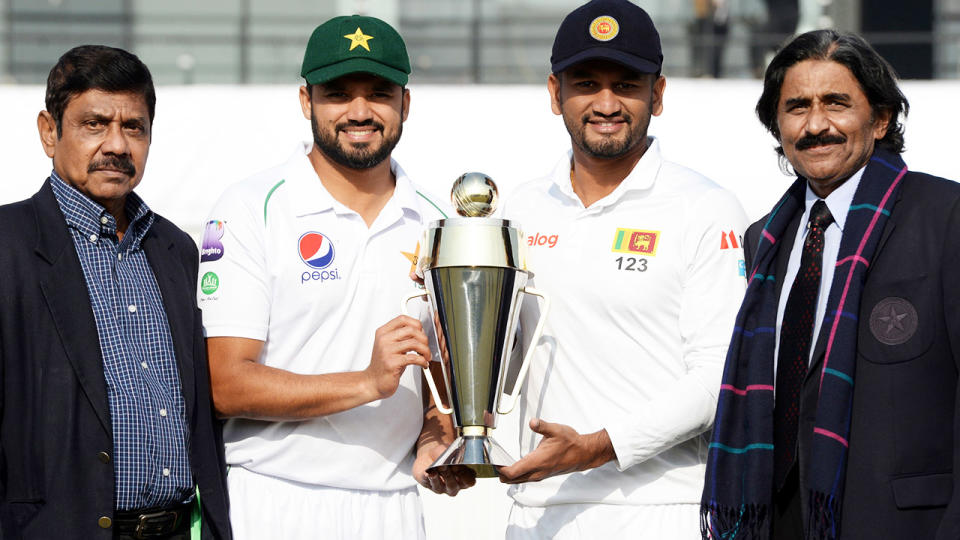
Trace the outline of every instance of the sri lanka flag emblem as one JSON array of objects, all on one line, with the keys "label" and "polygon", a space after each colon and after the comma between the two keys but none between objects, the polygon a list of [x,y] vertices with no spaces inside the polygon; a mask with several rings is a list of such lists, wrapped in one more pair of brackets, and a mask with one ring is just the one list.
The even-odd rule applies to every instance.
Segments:
[{"label": "sri lanka flag emblem", "polygon": [[659,237],[660,231],[652,231],[618,228],[615,235],[612,251],[622,253],[633,253],[648,256],[655,256]]}]

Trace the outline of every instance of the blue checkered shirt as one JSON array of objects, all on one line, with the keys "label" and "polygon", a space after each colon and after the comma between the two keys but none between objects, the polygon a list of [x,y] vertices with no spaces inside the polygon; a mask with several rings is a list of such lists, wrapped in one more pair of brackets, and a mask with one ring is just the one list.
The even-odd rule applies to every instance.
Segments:
[{"label": "blue checkered shirt", "polygon": [[51,186],[64,216],[82,267],[99,336],[113,431],[115,491],[116,510],[143,509],[186,501],[191,495],[194,486],[187,450],[185,408],[171,334],[158,285],[141,243],[154,220],[154,215],[140,197],[132,192],[127,198],[125,210],[130,222],[122,241],[118,241],[116,219],[101,206],[65,182],[54,171],[51,175]]}]

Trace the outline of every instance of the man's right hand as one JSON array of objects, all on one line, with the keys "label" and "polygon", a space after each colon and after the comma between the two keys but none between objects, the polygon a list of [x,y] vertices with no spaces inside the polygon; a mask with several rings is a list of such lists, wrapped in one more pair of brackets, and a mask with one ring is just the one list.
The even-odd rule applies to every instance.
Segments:
[{"label": "man's right hand", "polygon": [[402,314],[377,329],[370,364],[363,372],[376,399],[384,399],[393,395],[398,388],[400,379],[408,365],[414,364],[423,368],[428,368],[431,356],[427,337],[419,320]]}]

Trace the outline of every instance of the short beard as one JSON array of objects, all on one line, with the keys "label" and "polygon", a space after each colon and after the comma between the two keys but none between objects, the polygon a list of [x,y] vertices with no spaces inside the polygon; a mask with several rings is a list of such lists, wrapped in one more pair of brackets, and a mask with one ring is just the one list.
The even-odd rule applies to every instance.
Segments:
[{"label": "short beard", "polygon": [[642,125],[638,125],[635,118],[630,115],[620,113],[611,118],[621,117],[626,124],[627,130],[626,136],[621,140],[617,140],[605,137],[598,141],[589,141],[586,137],[586,127],[591,118],[597,115],[585,115],[578,119],[564,115],[564,122],[574,144],[582,151],[590,157],[612,159],[621,157],[627,154],[646,139],[646,130],[649,120]]},{"label": "short beard", "polygon": [[[397,134],[391,138],[387,135],[382,124],[369,120],[362,122],[352,121],[336,125],[332,134],[320,131],[315,115],[311,109],[311,127],[315,144],[324,155],[339,165],[353,169],[368,169],[378,165],[388,158],[399,141],[402,131],[402,124],[398,125]],[[367,126],[381,131],[385,138],[378,148],[371,149],[368,142],[349,152],[340,142],[337,137],[337,133],[349,126],[362,127]]]}]

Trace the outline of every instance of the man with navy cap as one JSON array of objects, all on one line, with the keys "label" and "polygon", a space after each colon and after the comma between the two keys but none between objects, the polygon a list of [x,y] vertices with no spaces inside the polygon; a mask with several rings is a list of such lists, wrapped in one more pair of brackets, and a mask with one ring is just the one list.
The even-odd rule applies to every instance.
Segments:
[{"label": "man with navy cap", "polygon": [[421,193],[391,157],[411,105],[406,83],[411,69],[403,40],[390,25],[373,17],[343,15],[316,27],[307,45],[301,73],[306,83],[298,92],[303,115],[312,125],[313,141],[299,144],[287,161],[230,187],[213,208],[202,243],[198,297],[207,339],[214,406],[227,420],[224,429],[232,521],[236,539],[300,538],[417,539],[425,537],[417,484],[451,495],[474,482],[473,478],[426,474],[425,470],[453,438],[453,424],[427,400],[421,370],[434,355],[424,328],[430,326],[425,308],[409,316],[399,315],[398,300],[412,288],[409,275],[424,222],[446,217],[438,206]]},{"label": "man with navy cap", "polygon": [[[572,143],[547,177],[521,186],[506,203],[503,214],[522,223],[529,240],[528,266],[535,274],[537,287],[550,292],[554,303],[523,389],[521,460],[499,471],[514,500],[507,530],[507,538],[639,538],[662,539],[696,538],[699,530],[698,506],[703,479],[707,432],[713,418],[727,344],[745,285],[740,237],[747,219],[734,195],[695,172],[664,159],[659,140],[646,134],[651,117],[662,114],[665,83],[659,36],[647,12],[625,0],[595,0],[570,13],[561,24],[554,44],[548,85],[553,112],[563,118]],[[521,315],[521,328],[532,328],[536,307],[525,303]]]}]

